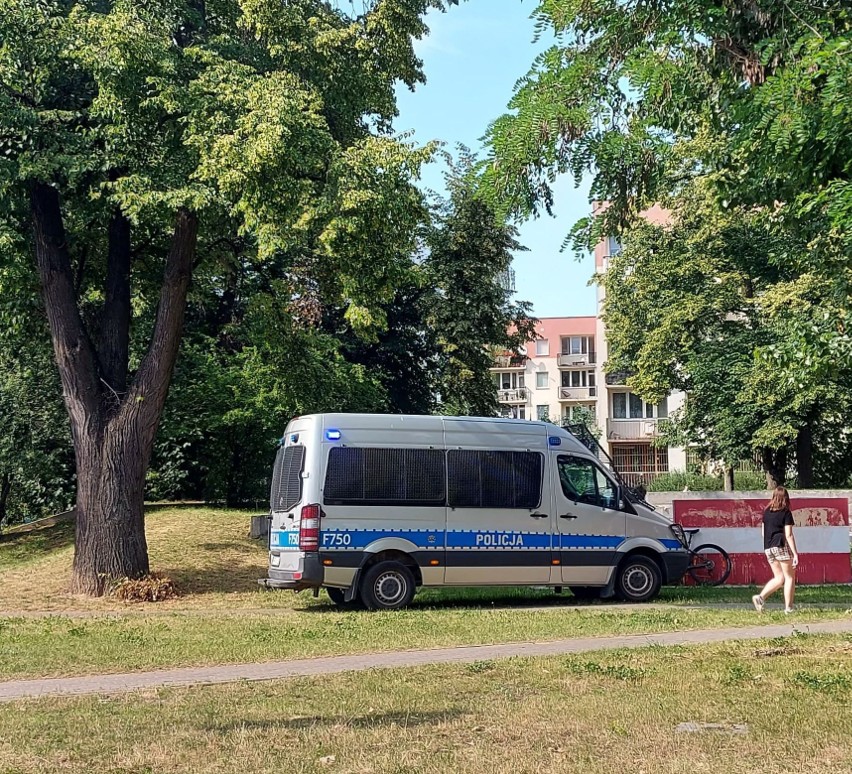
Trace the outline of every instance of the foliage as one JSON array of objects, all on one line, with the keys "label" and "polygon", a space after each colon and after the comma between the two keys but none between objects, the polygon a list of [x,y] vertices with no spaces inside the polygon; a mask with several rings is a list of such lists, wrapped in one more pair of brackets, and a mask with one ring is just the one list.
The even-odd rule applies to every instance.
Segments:
[{"label": "foliage", "polygon": [[[645,397],[659,396],[673,387],[690,391],[685,413],[669,429],[727,462],[748,457],[759,450],[768,473],[783,481],[788,453],[796,452],[799,478],[808,482],[845,480],[850,458],[844,425],[852,351],[849,338],[852,202],[848,93],[852,87],[852,19],[848,4],[833,0],[811,3],[804,0],[635,4],[541,0],[536,14],[540,28],[555,30],[558,42],[536,60],[530,73],[518,82],[510,109],[488,129],[492,154],[485,178],[492,200],[517,217],[551,210],[553,182],[561,172],[592,176],[592,198],[605,204],[573,228],[574,245],[587,248],[606,234],[618,234],[626,247],[605,278],[611,370],[633,370],[631,386]],[[642,222],[641,212],[657,201],[669,208],[672,223],[657,228]]]},{"label": "foliage", "polygon": [[[358,8],[324,0],[213,0],[168,0],[143,4],[120,0],[8,0],[0,17],[0,238],[5,283],[29,306],[36,293],[22,268],[35,250],[77,456],[79,531],[73,584],[81,590],[98,593],[107,574],[141,574],[147,566],[142,529],[142,487],[177,352],[190,271],[196,271],[200,304],[227,308],[233,275],[246,279],[246,299],[260,288],[285,301],[292,316],[308,328],[319,299],[337,304],[355,333],[368,338],[387,325],[383,307],[409,273],[416,229],[424,218],[423,196],[413,184],[420,167],[435,151],[391,135],[397,83],[412,88],[424,78],[412,42],[428,33],[422,17],[429,9],[446,7],[444,0],[377,0]],[[239,404],[226,424],[232,432],[246,430]],[[0,322],[14,325],[19,309],[5,307]],[[237,370],[255,365],[249,347]],[[113,491],[126,513],[106,504]],[[110,533],[109,524],[119,521],[126,528]]]},{"label": "foliage", "polygon": [[[653,478],[647,484],[647,491],[654,492],[707,491],[721,491],[724,487],[722,477],[682,471],[670,471]],[[766,486],[765,476],[761,474],[750,472],[736,472],[734,479],[734,491],[747,491],[764,490]]]},{"label": "foliage", "polygon": [[476,160],[465,148],[461,148],[459,162],[451,165],[446,178],[449,197],[437,210],[437,220],[427,239],[429,254],[424,263],[425,281],[436,290],[429,299],[425,322],[436,332],[441,356],[439,391],[440,410],[446,414],[493,416],[498,408],[490,369],[495,351],[516,351],[519,346],[535,337],[535,320],[530,318],[530,303],[510,301],[512,293],[503,280],[511,265],[513,251],[523,249],[517,241],[517,231],[500,217],[480,193],[478,179],[475,174]]}]

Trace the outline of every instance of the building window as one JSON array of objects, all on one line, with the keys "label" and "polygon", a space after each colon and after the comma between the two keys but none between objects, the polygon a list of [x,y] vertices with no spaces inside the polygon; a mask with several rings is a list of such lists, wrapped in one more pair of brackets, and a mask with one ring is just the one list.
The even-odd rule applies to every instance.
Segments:
[{"label": "building window", "polygon": [[495,373],[495,383],[498,390],[520,389],[525,386],[523,373],[511,372]]},{"label": "building window", "polygon": [[549,405],[537,405],[536,407],[537,419],[543,421],[549,420]]},{"label": "building window", "polygon": [[611,256],[619,255],[622,251],[622,246],[619,239],[613,236],[609,236],[607,240],[607,247],[608,255]]},{"label": "building window", "polygon": [[634,486],[641,482],[646,483],[663,473],[668,472],[668,449],[661,447],[655,447],[650,444],[615,444],[612,448],[613,463],[628,486]]},{"label": "building window", "polygon": [[536,356],[547,356],[549,353],[549,341],[546,339],[540,339],[536,341]]},{"label": "building window", "polygon": [[638,396],[631,393],[614,393],[612,397],[612,419],[650,419],[663,418],[668,417],[667,402],[665,398],[657,404],[647,403]]},{"label": "building window", "polygon": [[585,370],[581,371],[562,371],[562,386],[575,388],[580,387],[595,387],[595,374],[594,370]]},{"label": "building window", "polygon": [[536,372],[536,387],[539,389],[544,389],[549,386],[548,377],[548,372]]},{"label": "building window", "polygon": [[565,407],[563,413],[563,421],[573,421],[576,419],[581,419],[585,421],[594,421],[595,409],[595,404],[574,404]]},{"label": "building window", "polygon": [[526,418],[526,406],[522,405],[517,405],[505,406],[506,405],[500,407],[500,416],[504,418],[520,419],[525,420]]}]

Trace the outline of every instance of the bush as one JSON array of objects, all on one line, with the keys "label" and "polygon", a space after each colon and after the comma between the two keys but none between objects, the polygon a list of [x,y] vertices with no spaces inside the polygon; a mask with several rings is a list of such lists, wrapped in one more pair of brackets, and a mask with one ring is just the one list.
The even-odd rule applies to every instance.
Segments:
[{"label": "bush", "polygon": [[155,602],[177,597],[178,593],[173,581],[167,577],[150,574],[137,579],[123,578],[113,583],[109,591],[109,595],[126,602]]},{"label": "bush", "polygon": [[[721,491],[724,487],[722,476],[709,476],[696,473],[679,471],[672,471],[663,474],[652,480],[646,485],[649,492],[682,491],[687,488],[691,491]],[[748,471],[735,471],[734,478],[734,491],[761,490],[766,488],[765,474]]]},{"label": "bush", "polygon": [[664,473],[650,481],[647,485],[647,491],[654,492],[681,491],[687,488],[692,491],[709,491],[720,490],[724,487],[721,477],[708,476],[680,471],[673,471],[668,473]]}]

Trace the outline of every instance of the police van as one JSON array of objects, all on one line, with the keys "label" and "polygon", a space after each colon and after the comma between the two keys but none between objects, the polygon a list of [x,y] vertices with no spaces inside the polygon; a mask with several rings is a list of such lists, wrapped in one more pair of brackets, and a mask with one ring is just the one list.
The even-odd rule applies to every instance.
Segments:
[{"label": "police van", "polygon": [[287,427],[273,469],[268,577],[258,581],[269,589],[325,589],[337,605],[362,605],[371,609],[399,609],[409,604],[418,587],[506,585],[568,587],[577,597],[616,597],[637,603],[655,598],[662,584],[680,581],[689,559],[671,521],[624,487],[572,433],[550,423],[494,418],[350,414],[318,414],[294,418]]}]

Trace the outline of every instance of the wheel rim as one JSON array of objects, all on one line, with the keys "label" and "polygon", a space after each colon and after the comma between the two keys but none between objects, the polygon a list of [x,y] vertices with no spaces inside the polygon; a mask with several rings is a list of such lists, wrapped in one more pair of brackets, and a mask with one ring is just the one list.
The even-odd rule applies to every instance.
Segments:
[{"label": "wheel rim", "polygon": [[699,550],[693,559],[690,569],[690,573],[697,582],[708,584],[713,584],[721,582],[726,575],[726,563],[724,557],[715,549],[710,548]]},{"label": "wheel rim", "polygon": [[401,574],[394,572],[385,572],[378,577],[374,584],[374,591],[376,599],[383,606],[392,606],[398,604],[405,599],[408,588],[407,580]]},{"label": "wheel rim", "polygon": [[645,565],[632,565],[627,567],[623,575],[623,584],[625,592],[632,597],[640,597],[650,593],[654,585],[654,576],[650,569]]}]

